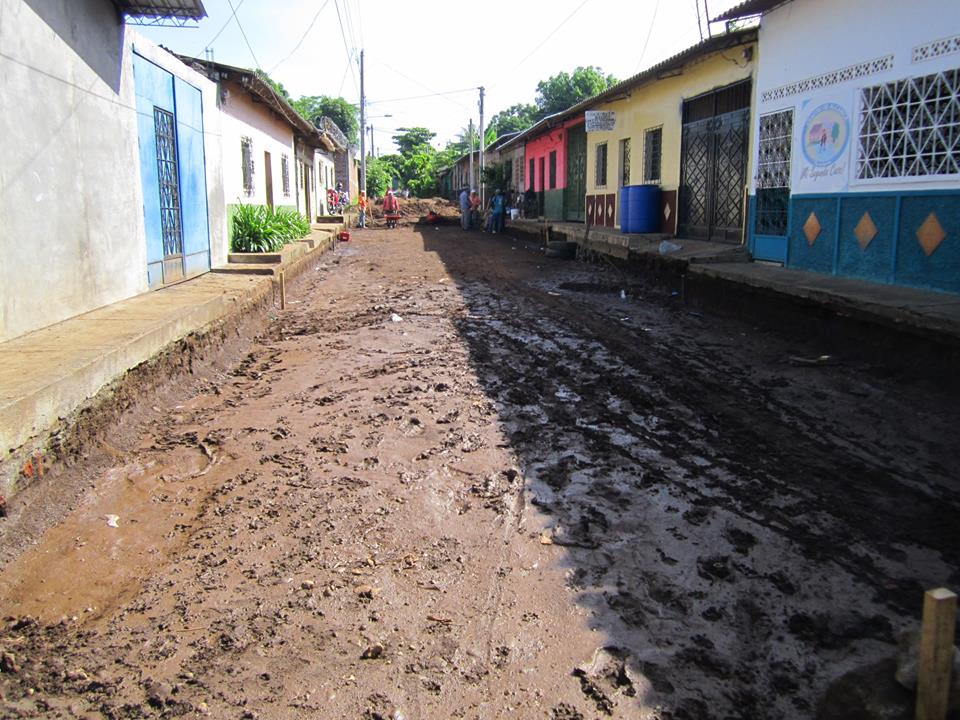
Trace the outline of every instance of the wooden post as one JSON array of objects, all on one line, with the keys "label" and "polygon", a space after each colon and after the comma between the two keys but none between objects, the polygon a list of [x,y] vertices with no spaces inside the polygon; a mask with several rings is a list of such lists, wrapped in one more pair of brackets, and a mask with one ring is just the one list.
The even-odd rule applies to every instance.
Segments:
[{"label": "wooden post", "polygon": [[948,709],[950,678],[954,656],[955,621],[957,595],[943,587],[925,592],[918,667],[916,720],[944,720]]},{"label": "wooden post", "polygon": [[285,276],[284,271],[281,270],[279,274],[280,296],[280,300],[281,310],[285,309],[286,302]]}]

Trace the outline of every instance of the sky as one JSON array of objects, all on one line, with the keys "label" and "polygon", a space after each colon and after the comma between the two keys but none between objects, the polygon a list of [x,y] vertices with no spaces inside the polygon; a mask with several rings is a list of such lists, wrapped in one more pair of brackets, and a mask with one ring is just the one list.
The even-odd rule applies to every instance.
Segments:
[{"label": "sky", "polygon": [[[479,86],[485,87],[485,121],[513,104],[534,102],[538,82],[562,71],[572,73],[576,67],[594,65],[621,81],[699,41],[696,2],[703,18],[705,0],[554,0],[550,3],[497,0],[469,4],[438,0],[412,0],[405,3],[365,0],[203,0],[208,16],[191,28],[137,28],[151,39],[178,53],[200,57],[211,47],[215,61],[248,68],[262,67],[295,98],[305,95],[333,95],[359,103],[359,52],[363,48],[368,121],[377,155],[395,150],[391,138],[401,127],[424,126],[437,134],[433,144],[439,148],[463,132],[470,120],[479,124]],[[741,0],[709,0],[709,11],[713,17]],[[723,23],[714,23],[713,32],[723,32]]]}]

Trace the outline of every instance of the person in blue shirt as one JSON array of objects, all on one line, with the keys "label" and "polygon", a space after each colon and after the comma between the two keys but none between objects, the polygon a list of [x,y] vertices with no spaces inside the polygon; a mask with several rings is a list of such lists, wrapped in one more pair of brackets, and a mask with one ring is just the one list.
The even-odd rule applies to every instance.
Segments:
[{"label": "person in blue shirt", "polygon": [[493,233],[504,232],[505,223],[506,195],[498,188],[492,202],[492,227]]}]

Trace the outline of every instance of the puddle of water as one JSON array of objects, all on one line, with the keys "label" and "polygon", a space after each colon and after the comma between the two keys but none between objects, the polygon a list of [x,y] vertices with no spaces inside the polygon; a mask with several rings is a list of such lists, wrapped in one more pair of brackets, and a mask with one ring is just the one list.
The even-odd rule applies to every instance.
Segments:
[{"label": "puddle of water", "polygon": [[4,615],[29,615],[53,622],[63,617],[93,618],[133,595],[183,534],[173,532],[176,525],[189,523],[196,516],[197,504],[183,501],[196,496],[199,487],[190,481],[170,478],[187,478],[203,469],[207,461],[198,450],[183,448],[166,454],[167,465],[133,462],[108,470],[98,481],[89,498],[61,523],[49,529],[40,542],[7,567],[0,581],[0,612]]}]

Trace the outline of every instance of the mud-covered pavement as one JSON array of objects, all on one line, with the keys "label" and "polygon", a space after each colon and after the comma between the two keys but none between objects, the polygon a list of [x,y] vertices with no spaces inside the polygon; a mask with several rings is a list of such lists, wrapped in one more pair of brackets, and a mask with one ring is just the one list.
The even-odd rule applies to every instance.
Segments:
[{"label": "mud-covered pavement", "polygon": [[[616,270],[547,259],[530,243],[444,228],[360,231],[290,289],[291,306],[273,318],[238,363],[208,362],[148,399],[83,463],[46,478],[77,489],[61,520],[23,549],[44,503],[40,484],[15,501],[2,527],[4,568],[0,584],[0,713],[3,717],[444,718],[811,718],[824,689],[837,675],[893,654],[895,633],[916,623],[925,587],[958,584],[958,405],[932,381],[799,337],[717,317],[621,277]],[[825,354],[839,362],[811,366],[789,362]]]}]

